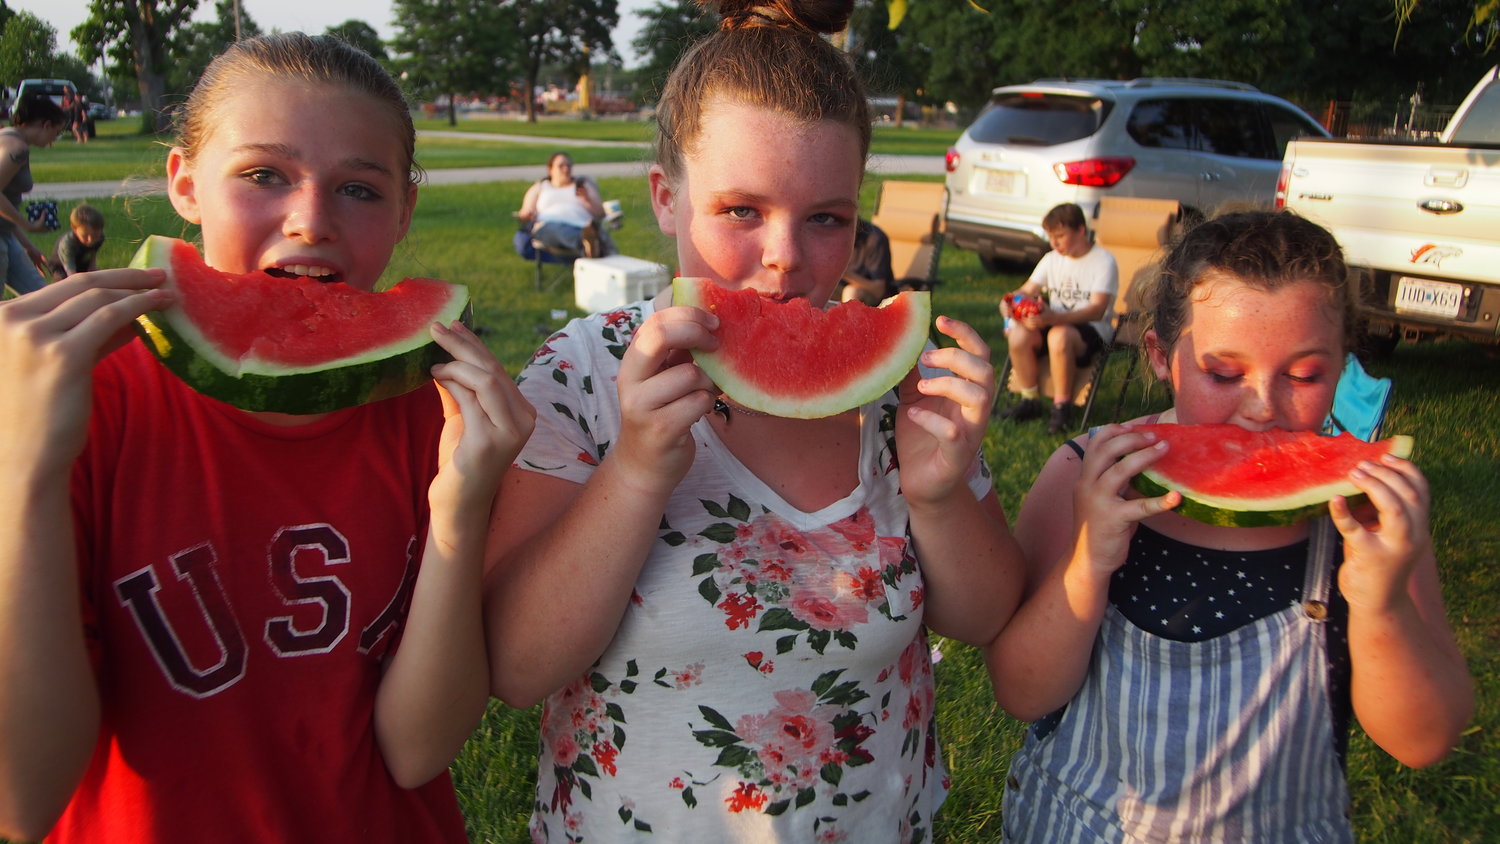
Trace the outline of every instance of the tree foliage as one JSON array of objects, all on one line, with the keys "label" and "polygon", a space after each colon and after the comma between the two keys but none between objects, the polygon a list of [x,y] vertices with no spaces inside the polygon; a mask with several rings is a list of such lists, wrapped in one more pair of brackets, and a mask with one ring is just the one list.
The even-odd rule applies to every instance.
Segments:
[{"label": "tree foliage", "polygon": [[509,58],[517,53],[517,3],[495,3],[490,0],[394,0],[397,33],[390,46],[399,56],[391,62],[410,95],[417,98],[447,97],[449,122],[456,123],[455,98],[460,94],[506,90],[513,66]]},{"label": "tree foliage", "polygon": [[176,57],[167,75],[167,94],[175,99],[185,96],[201,76],[210,62],[239,38],[252,38],[263,33],[241,4],[238,27],[235,18],[234,0],[215,0],[215,18],[210,21],[192,23],[182,29],[175,38],[173,53]]},{"label": "tree foliage", "polygon": [[535,91],[542,67],[547,64],[561,63],[579,73],[586,71],[599,54],[608,53],[615,59],[611,32],[619,22],[618,0],[513,0],[509,7],[515,10],[517,28],[521,41],[520,71],[525,80],[527,121],[536,122]]},{"label": "tree foliage", "polygon": [[117,68],[128,68],[139,93],[143,117],[143,127],[151,131],[164,131],[171,121],[165,109],[166,73],[172,64],[175,37],[197,8],[199,0],[90,0],[89,17],[72,31],[71,38],[79,47],[80,57],[89,64],[106,55]]},{"label": "tree foliage", "polygon": [[638,91],[643,98],[653,103],[657,100],[670,72],[684,51],[697,40],[713,32],[717,26],[717,19],[694,0],[659,0],[653,5],[636,13],[645,23],[630,44],[642,58],[642,63],[636,70]]},{"label": "tree foliage", "polygon": [[[1486,52],[1493,50],[1500,38],[1500,0],[1472,0],[1472,4],[1465,2],[1463,6],[1472,6],[1465,32],[1466,37],[1482,39]],[[1393,0],[1397,18],[1398,34],[1415,15],[1423,0]]]},{"label": "tree foliage", "polygon": [[[983,104],[992,88],[1047,77],[1128,79],[1143,76],[1205,77],[1245,82],[1300,102],[1316,103],[1332,99],[1396,99],[1422,89],[1429,102],[1456,102],[1487,65],[1485,34],[1469,23],[1476,0],[1421,0],[1397,35],[1397,19],[1391,4],[1408,0],[1332,0],[1315,4],[1294,0],[1188,0],[1163,5],[1140,0],[1055,0],[1044,4],[1019,0],[986,0],[980,9],[968,3],[913,0],[897,32],[910,31],[910,41],[900,49],[921,66],[930,96],[970,108]],[[1481,6],[1500,0],[1477,0]]]},{"label": "tree foliage", "polygon": [[377,30],[365,21],[354,19],[350,19],[326,29],[325,34],[338,38],[368,54],[383,64],[389,63],[389,57]]},{"label": "tree foliage", "polygon": [[57,50],[56,30],[50,25],[25,11],[0,16],[4,20],[0,25],[0,79],[11,85],[24,78],[51,78],[66,79],[74,82],[80,93],[91,101],[103,102],[108,99],[108,91],[81,60],[74,55]]},{"label": "tree foliage", "polygon": [[56,47],[56,29],[34,15],[24,12],[13,13],[0,30],[0,79],[12,85],[22,79],[53,76]]},{"label": "tree foliage", "polygon": [[932,51],[917,40],[910,28],[892,27],[889,7],[879,0],[866,0],[856,5],[846,36],[846,46],[870,92],[878,96],[895,96],[898,102],[894,118],[897,125],[902,125],[906,102],[934,104],[926,82],[928,69],[932,63]]}]

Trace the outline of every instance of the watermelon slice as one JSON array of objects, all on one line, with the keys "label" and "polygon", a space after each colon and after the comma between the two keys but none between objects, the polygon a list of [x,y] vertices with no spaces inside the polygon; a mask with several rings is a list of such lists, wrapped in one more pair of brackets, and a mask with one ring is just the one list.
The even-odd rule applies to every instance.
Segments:
[{"label": "watermelon slice", "polygon": [[783,417],[816,418],[830,416],[873,401],[894,387],[914,366],[927,341],[931,313],[929,292],[905,291],[876,307],[850,301],[822,311],[801,298],[779,303],[749,290],[731,290],[703,278],[676,278],[673,287],[674,303],[708,310],[719,316],[719,348],[711,352],[693,350],[694,360],[732,401],[752,410]]},{"label": "watermelon slice", "polygon": [[1177,489],[1184,499],[1175,511],[1209,524],[1225,526],[1259,526],[1292,524],[1327,513],[1327,502],[1335,496],[1364,497],[1346,476],[1362,460],[1378,461],[1387,452],[1406,459],[1412,451],[1413,439],[1405,435],[1370,443],[1346,433],[1326,437],[1314,431],[1294,432],[1274,429],[1256,433],[1232,424],[1185,425],[1155,424],[1134,426],[1137,431],[1154,433],[1170,444],[1166,455],[1133,479],[1133,486],[1147,496],[1158,496]]},{"label": "watermelon slice", "polygon": [[430,325],[465,317],[468,305],[467,287],[430,279],[406,279],[383,293],[361,291],[342,283],[322,283],[310,278],[277,278],[260,271],[243,274],[222,273],[206,265],[190,243],[151,235],[133,258],[131,267],[167,269],[166,287],[177,291],[177,302],[170,308],[140,316],[137,329],[155,355],[196,391],[245,410],[303,414],[321,413],[404,394],[430,380],[430,367],[450,358],[431,338]]}]

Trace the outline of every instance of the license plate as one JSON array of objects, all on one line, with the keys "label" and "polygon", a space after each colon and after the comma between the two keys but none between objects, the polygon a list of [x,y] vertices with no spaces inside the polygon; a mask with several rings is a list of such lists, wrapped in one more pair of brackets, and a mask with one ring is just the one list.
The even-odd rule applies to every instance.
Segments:
[{"label": "license plate", "polygon": [[1016,195],[1025,193],[1025,175],[1015,171],[997,170],[984,170],[983,189],[985,193],[1005,195]]},{"label": "license plate", "polygon": [[1457,317],[1462,307],[1465,289],[1465,285],[1410,277],[1400,277],[1394,305],[1397,311],[1412,312],[1452,319]]}]

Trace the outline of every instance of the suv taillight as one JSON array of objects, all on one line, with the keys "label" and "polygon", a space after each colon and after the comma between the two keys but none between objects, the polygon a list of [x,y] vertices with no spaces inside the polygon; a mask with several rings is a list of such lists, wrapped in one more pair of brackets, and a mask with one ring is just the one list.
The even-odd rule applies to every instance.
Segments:
[{"label": "suv taillight", "polygon": [[956,148],[950,147],[945,154],[945,170],[950,173],[955,172],[958,166],[960,155]]},{"label": "suv taillight", "polygon": [[1102,157],[1077,161],[1060,163],[1053,165],[1054,172],[1058,179],[1066,184],[1090,187],[1110,187],[1116,184],[1133,168],[1135,161],[1132,157]]},{"label": "suv taillight", "polygon": [[1284,163],[1279,173],[1274,196],[1274,206],[1275,210],[1281,210],[1285,208],[1287,200],[1287,193],[1291,172],[1290,164]]}]

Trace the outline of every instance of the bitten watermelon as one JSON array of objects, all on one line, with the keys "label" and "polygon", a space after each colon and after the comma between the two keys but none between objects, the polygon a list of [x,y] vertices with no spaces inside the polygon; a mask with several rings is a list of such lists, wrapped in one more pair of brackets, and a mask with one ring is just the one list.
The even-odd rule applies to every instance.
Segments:
[{"label": "bitten watermelon", "polygon": [[1151,497],[1177,489],[1184,499],[1175,511],[1209,524],[1225,526],[1258,526],[1291,524],[1327,513],[1327,502],[1335,496],[1363,497],[1346,475],[1362,460],[1378,461],[1387,452],[1406,459],[1412,451],[1413,439],[1405,435],[1370,443],[1345,433],[1330,438],[1313,431],[1293,432],[1275,429],[1256,433],[1232,424],[1183,425],[1154,424],[1134,426],[1137,431],[1155,433],[1170,445],[1165,455],[1133,480],[1133,487]]},{"label": "bitten watermelon", "polygon": [[323,283],[311,278],[279,279],[260,271],[243,274],[222,273],[206,265],[190,243],[151,235],[133,258],[131,267],[159,267],[168,271],[165,287],[177,291],[174,306],[138,318],[138,330],[153,353],[196,391],[246,410],[302,414],[322,413],[403,394],[430,380],[430,367],[451,358],[429,335],[432,322],[448,323],[467,315],[467,287],[430,279],[406,279],[383,293],[362,291],[341,283]]},{"label": "bitten watermelon", "polygon": [[930,294],[925,291],[904,291],[875,308],[853,301],[822,310],[802,298],[780,303],[748,290],[731,290],[703,278],[677,278],[673,286],[674,303],[708,309],[719,317],[719,347],[710,353],[694,349],[693,358],[730,400],[747,408],[777,416],[797,418],[824,418],[875,400],[895,386],[915,364],[926,343],[931,319]]}]

